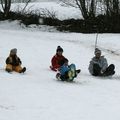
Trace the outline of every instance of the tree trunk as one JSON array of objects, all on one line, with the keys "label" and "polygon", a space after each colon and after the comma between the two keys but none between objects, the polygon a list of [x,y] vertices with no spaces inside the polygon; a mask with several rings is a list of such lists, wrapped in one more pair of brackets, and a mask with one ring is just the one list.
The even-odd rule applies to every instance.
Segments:
[{"label": "tree trunk", "polygon": [[113,0],[113,11],[115,15],[118,15],[119,13],[119,0]]},{"label": "tree trunk", "polygon": [[91,2],[89,14],[90,17],[93,18],[95,17],[95,0],[91,0]]},{"label": "tree trunk", "polygon": [[4,14],[4,17],[8,17],[9,11],[10,13],[11,4],[11,0],[1,0],[1,3]]},{"label": "tree trunk", "polygon": [[86,8],[85,0],[75,0],[76,2],[76,3],[80,9],[83,17],[84,19],[88,19],[89,15],[88,17],[88,12]]}]

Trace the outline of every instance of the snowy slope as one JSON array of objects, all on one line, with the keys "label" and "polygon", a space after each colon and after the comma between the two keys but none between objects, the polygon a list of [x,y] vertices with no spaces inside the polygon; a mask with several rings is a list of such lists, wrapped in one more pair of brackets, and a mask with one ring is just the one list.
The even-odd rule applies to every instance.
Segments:
[{"label": "snowy slope", "polygon": [[[117,51],[115,52],[120,53],[119,48],[120,44],[119,40],[120,38],[120,34],[99,34],[98,39],[98,43],[99,47],[103,50],[103,55],[108,59],[108,63],[114,63],[116,66],[116,74],[111,78],[105,78],[93,77],[89,74],[88,69],[88,65],[90,60],[93,56],[94,50],[94,45],[96,34],[65,33],[55,32],[43,32],[37,29],[35,30],[22,28],[15,22],[9,23],[3,21],[0,25],[0,37],[1,35],[0,44],[0,95],[0,120],[120,120],[120,113],[119,115],[120,108],[120,72],[120,55],[111,54],[107,49]],[[49,70],[50,61],[52,56],[55,54],[56,48],[60,44],[64,50],[64,55],[69,59],[70,63],[75,63],[77,67],[81,69],[82,71],[74,83],[69,83],[57,81],[55,78],[56,73]],[[27,72],[21,75],[17,73],[10,74],[6,73],[3,69],[5,66],[5,60],[8,55],[11,48],[18,48],[18,56],[21,58],[23,65],[27,67]]]}]

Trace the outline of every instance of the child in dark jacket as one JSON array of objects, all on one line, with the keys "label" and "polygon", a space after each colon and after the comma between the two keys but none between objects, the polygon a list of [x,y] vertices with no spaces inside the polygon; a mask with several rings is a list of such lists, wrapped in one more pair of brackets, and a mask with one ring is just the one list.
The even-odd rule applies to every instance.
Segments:
[{"label": "child in dark jacket", "polygon": [[8,72],[17,71],[15,72],[23,73],[27,70],[26,69],[24,66],[22,69],[21,65],[22,63],[20,59],[17,55],[17,49],[15,48],[11,50],[10,53],[10,54],[6,60],[6,69],[4,69]]},{"label": "child in dark jacket", "polygon": [[63,49],[59,46],[58,45],[56,52],[56,54],[52,57],[51,62],[51,64],[50,69],[54,71],[57,71],[60,66],[59,62],[64,59],[66,58],[62,55],[63,53]]},{"label": "child in dark jacket", "polygon": [[59,80],[66,81],[73,81],[74,78],[77,77],[78,73],[80,73],[81,70],[80,69],[76,70],[76,68],[75,64],[68,65],[68,59],[64,58],[66,59],[61,60],[60,65],[61,67],[59,69],[59,73],[56,74],[56,78]]}]

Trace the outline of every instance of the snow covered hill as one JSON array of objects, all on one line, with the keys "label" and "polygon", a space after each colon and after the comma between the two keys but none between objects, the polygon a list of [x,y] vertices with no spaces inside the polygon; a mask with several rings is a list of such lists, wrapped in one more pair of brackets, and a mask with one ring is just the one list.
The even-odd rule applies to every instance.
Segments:
[{"label": "snow covered hill", "polygon": [[[0,120],[120,120],[120,113],[119,115],[120,108],[120,65],[120,48],[119,50],[120,42],[120,34],[99,34],[98,39],[98,44],[106,58],[108,59],[108,63],[114,63],[116,67],[116,74],[111,78],[105,78],[93,77],[89,74],[88,69],[88,65],[90,60],[94,54],[94,46],[96,34],[65,33],[55,32],[44,32],[37,29],[30,29],[22,28],[15,22],[7,23],[9,22],[2,22],[0,25],[0,63]],[[74,83],[61,82],[56,80],[55,77],[56,73],[50,70],[49,68],[51,57],[55,54],[56,48],[58,45],[62,46],[64,50],[64,55],[69,59],[70,63],[75,63],[77,67],[81,69],[82,71]],[[20,74],[13,72],[13,74],[6,73],[4,70],[6,57],[9,55],[9,51],[13,48],[18,48],[18,56],[21,58],[23,65],[27,67],[27,70],[25,74]],[[111,53],[110,50],[115,51],[115,53]],[[118,55],[114,54],[117,53]]]}]

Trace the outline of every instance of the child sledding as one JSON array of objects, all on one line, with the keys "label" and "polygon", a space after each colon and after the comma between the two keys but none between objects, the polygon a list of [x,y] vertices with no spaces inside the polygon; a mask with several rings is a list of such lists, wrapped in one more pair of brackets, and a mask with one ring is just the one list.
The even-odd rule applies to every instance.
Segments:
[{"label": "child sledding", "polygon": [[56,54],[53,56],[51,60],[51,64],[50,69],[54,71],[57,71],[60,67],[60,66],[59,62],[64,59],[66,58],[61,54],[63,54],[63,50],[59,45],[56,50]]},{"label": "child sledding", "polygon": [[[81,71],[80,69],[76,70],[76,68],[75,64],[70,64],[69,66],[68,61],[69,60],[62,55],[63,51],[63,49],[59,46],[58,46],[56,51],[56,55],[52,57],[51,63],[52,65],[50,66],[51,70],[56,71],[58,71],[57,75],[56,73],[56,77],[58,80],[65,81],[73,81]],[[100,50],[97,48],[96,48],[94,53],[95,55],[90,62],[88,69],[91,75],[96,76],[111,76],[115,74],[115,68],[114,64],[110,64],[108,67],[107,59],[103,56],[101,56],[101,50]]]},{"label": "child sledding", "polygon": [[97,48],[96,47],[94,54],[95,54],[95,58],[94,56],[90,62],[89,67],[88,69],[91,75],[96,76],[111,76],[115,74],[115,69],[114,71],[115,67],[114,64],[110,64],[108,67],[107,59],[105,58],[103,57],[105,56],[101,56],[101,50],[100,50]]},{"label": "child sledding", "polygon": [[56,74],[56,78],[59,80],[64,81],[69,81],[69,82],[74,80],[74,78],[76,78],[78,74],[79,74],[81,70],[80,69],[76,70],[76,68],[75,64],[72,64],[68,65],[68,59],[64,58],[65,59],[61,60],[59,64],[60,64],[60,68],[58,69],[59,73]]},{"label": "child sledding", "polygon": [[22,69],[21,65],[22,63],[20,59],[17,55],[17,49],[15,48],[11,50],[9,55],[6,60],[6,66],[5,70],[8,72],[10,72],[14,71],[20,73],[24,73],[26,71],[26,67],[23,67]]}]

